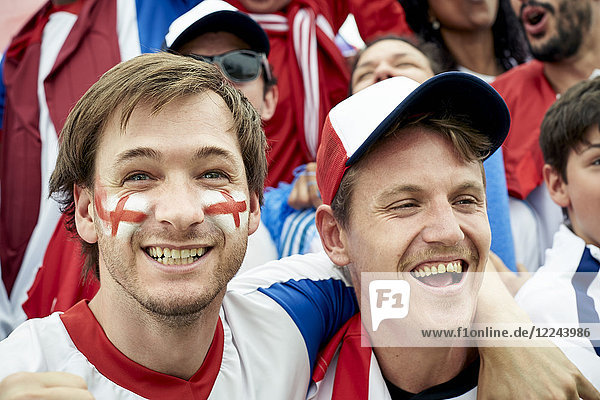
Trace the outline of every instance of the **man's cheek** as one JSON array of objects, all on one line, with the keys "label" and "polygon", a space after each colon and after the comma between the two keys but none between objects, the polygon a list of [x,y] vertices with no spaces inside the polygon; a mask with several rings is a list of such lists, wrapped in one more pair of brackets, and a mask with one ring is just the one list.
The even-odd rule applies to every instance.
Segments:
[{"label": "man's cheek", "polygon": [[102,187],[98,186],[95,188],[94,201],[96,213],[100,219],[105,235],[109,235],[124,240],[129,239],[138,228],[144,220],[148,217],[149,203],[145,197],[138,193],[119,197],[108,195]]},{"label": "man's cheek", "polygon": [[233,232],[238,229],[247,227],[248,219],[248,208],[247,199],[244,193],[235,191],[229,193],[225,191],[215,191],[211,190],[204,193],[202,197],[202,201],[205,218],[226,232]]}]

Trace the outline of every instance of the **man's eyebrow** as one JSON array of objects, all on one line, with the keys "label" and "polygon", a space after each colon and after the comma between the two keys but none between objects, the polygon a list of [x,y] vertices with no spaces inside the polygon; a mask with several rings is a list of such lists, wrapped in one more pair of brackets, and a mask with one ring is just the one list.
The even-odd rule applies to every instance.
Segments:
[{"label": "man's eyebrow", "polygon": [[416,185],[400,185],[402,186],[397,186],[387,190],[383,192],[378,196],[381,200],[395,195],[409,193],[416,193],[423,192],[424,188],[420,186]]},{"label": "man's eyebrow", "polygon": [[484,192],[485,191],[484,187],[483,182],[475,181],[466,181],[457,186],[456,189],[457,191],[461,191],[473,189]]},{"label": "man's eyebrow", "polygon": [[[383,192],[378,196],[381,200],[395,195],[411,193],[412,194],[418,193],[426,191],[426,188],[418,185],[403,185],[392,188],[387,190]],[[481,192],[485,192],[485,190],[482,182],[474,181],[467,181],[462,183],[455,187],[454,191],[457,192],[468,190],[476,190]]]},{"label": "man's eyebrow", "polygon": [[144,147],[139,147],[137,148],[129,149],[117,155],[116,159],[113,165],[114,168],[118,167],[121,164],[130,160],[134,159],[145,158],[160,161],[162,157],[160,153],[152,148]]},{"label": "man's eyebrow", "polygon": [[220,157],[224,158],[229,162],[233,164],[237,163],[235,155],[231,152],[225,149],[218,147],[211,146],[207,146],[201,148],[197,150],[193,158],[193,161],[196,161],[211,157]]},{"label": "man's eyebrow", "polygon": [[454,195],[466,194],[470,194],[474,195],[481,201],[485,201],[487,206],[487,195],[485,187],[482,181],[467,181],[458,185],[453,191]]}]

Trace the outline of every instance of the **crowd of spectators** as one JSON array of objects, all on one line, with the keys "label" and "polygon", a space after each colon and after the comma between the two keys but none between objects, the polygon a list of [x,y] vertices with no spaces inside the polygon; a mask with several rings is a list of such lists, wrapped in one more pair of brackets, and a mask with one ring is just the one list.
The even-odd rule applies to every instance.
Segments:
[{"label": "crowd of spectators", "polygon": [[[472,1],[450,0],[209,0],[163,1],[141,0],[52,0],[44,4],[12,39],[1,58],[0,79],[0,340],[24,321],[67,310],[81,300],[93,298],[100,284],[84,263],[85,245],[74,239],[59,199],[49,197],[49,188],[67,115],[80,97],[110,68],[143,53],[166,52],[216,64],[228,81],[243,93],[260,115],[267,140],[268,169],[259,228],[250,236],[242,270],[295,254],[318,253],[324,249],[314,219],[322,200],[317,183],[317,151],[329,111],[344,99],[388,78],[403,76],[420,83],[451,70],[470,74],[491,85],[505,101],[511,116],[511,128],[503,145],[485,159],[487,211],[491,232],[491,249],[499,258],[495,268],[514,274],[505,280],[515,294],[530,275],[534,276],[517,296],[530,315],[552,320],[543,304],[540,285],[557,282],[536,277],[537,270],[560,269],[556,254],[569,239],[578,250],[567,257],[570,273],[580,272],[579,266],[592,275],[586,284],[567,279],[555,290],[573,298],[568,310],[570,323],[600,323],[600,287],[597,276],[600,266],[600,239],[597,222],[600,209],[598,191],[578,192],[583,186],[600,187],[598,119],[598,79],[600,72],[600,3],[595,0],[490,0]],[[600,361],[600,344],[590,341],[583,372],[597,388],[600,383],[594,369],[586,366]],[[581,110],[583,126],[575,128],[565,122],[564,130],[580,129],[575,137],[562,138],[556,126]],[[364,43],[355,44],[338,32],[345,23],[356,29]],[[574,164],[597,168],[578,182]],[[590,150],[595,156],[581,161],[582,153]],[[577,196],[589,196],[582,207]],[[567,354],[578,361],[576,352]]]}]

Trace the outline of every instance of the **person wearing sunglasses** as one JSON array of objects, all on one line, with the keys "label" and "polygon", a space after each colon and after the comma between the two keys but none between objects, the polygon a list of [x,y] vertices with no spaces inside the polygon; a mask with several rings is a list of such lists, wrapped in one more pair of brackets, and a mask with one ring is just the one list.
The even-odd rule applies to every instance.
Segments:
[{"label": "person wearing sunglasses", "polygon": [[242,92],[259,112],[263,121],[268,121],[274,114],[278,98],[276,82],[267,59],[270,49],[268,37],[261,27],[249,16],[227,3],[219,0],[208,0],[202,2],[175,20],[170,26],[163,45],[165,49],[171,52],[185,55],[217,65],[229,81]]}]

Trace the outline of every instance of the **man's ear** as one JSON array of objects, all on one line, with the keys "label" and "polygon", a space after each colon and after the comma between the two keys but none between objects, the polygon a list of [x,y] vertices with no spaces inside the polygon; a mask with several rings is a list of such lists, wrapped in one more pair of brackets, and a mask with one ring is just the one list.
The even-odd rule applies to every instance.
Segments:
[{"label": "man's ear", "polygon": [[320,235],[323,247],[332,262],[339,266],[344,266],[350,263],[350,258],[348,254],[348,249],[345,231],[343,228],[335,218],[332,210],[329,205],[322,205],[317,208],[315,219],[315,223]]},{"label": "man's ear", "polygon": [[94,224],[94,206],[92,201],[93,195],[89,190],[74,184],[74,210],[75,222],[78,234],[85,241],[89,243],[95,243],[98,239]]},{"label": "man's ear", "polygon": [[249,198],[249,206],[248,229],[248,235],[250,235],[257,230],[260,223],[260,204],[258,194],[254,192],[251,192]]},{"label": "man's ear", "polygon": [[568,191],[567,183],[563,180],[562,174],[549,164],[545,164],[542,171],[545,184],[552,200],[558,205],[563,208],[568,208],[570,205],[570,199]]},{"label": "man's ear", "polygon": [[263,103],[260,112],[262,120],[266,122],[270,120],[273,116],[275,112],[278,100],[279,94],[277,85],[273,85],[265,94],[263,99]]}]

